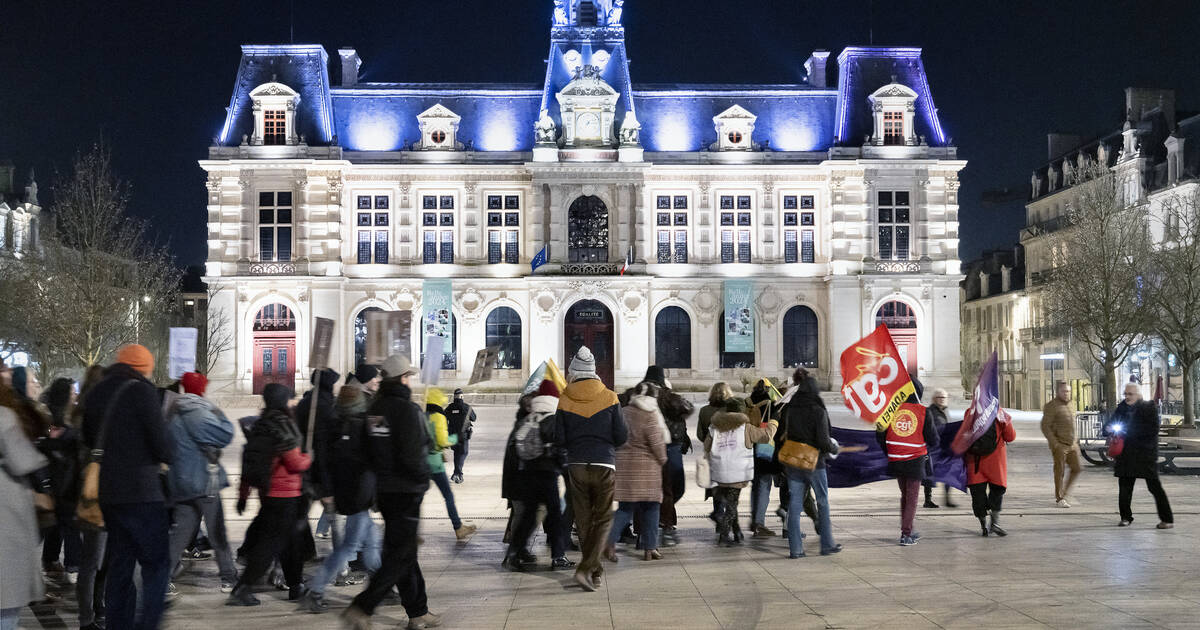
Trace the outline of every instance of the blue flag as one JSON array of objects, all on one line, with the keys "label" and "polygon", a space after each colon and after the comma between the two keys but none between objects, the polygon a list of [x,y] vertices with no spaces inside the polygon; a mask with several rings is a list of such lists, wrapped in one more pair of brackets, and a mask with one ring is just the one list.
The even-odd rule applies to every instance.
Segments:
[{"label": "blue flag", "polygon": [[[887,473],[888,456],[878,443],[873,429],[858,430],[832,426],[830,434],[843,448],[848,446],[863,447],[862,451],[841,453],[836,459],[826,460],[828,487],[835,488],[852,487],[892,478]],[[948,484],[960,490],[966,491],[966,471],[962,456],[952,451],[951,444],[962,425],[961,421],[947,423],[939,433],[939,447],[929,449],[930,462],[932,466],[931,480]]]},{"label": "blue flag", "polygon": [[544,245],[542,249],[535,255],[531,262],[531,273],[536,271],[539,267],[544,265],[547,263],[546,246]]}]

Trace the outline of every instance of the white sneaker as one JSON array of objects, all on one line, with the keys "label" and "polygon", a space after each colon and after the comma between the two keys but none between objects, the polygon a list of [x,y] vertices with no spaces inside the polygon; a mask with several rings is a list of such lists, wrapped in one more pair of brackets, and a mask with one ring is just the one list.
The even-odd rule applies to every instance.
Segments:
[{"label": "white sneaker", "polygon": [[1070,508],[1071,504],[1065,499],[1059,499],[1056,503],[1056,507],[1063,508]]}]

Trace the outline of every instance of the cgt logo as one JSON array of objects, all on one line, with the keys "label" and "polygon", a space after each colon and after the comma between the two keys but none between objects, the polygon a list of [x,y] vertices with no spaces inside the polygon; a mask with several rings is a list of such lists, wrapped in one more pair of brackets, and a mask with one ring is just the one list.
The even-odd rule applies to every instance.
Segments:
[{"label": "cgt logo", "polygon": [[910,436],[916,431],[917,425],[917,419],[915,414],[911,411],[907,409],[900,409],[897,413],[892,425],[895,435],[899,437],[906,437]]},{"label": "cgt logo", "polygon": [[889,397],[885,389],[894,382],[902,372],[895,358],[886,353],[877,352],[866,348],[856,347],[855,351],[865,357],[865,362],[857,366],[860,375],[842,388],[843,397],[850,405],[857,415],[862,416],[864,407],[871,416],[877,416],[887,405]]}]

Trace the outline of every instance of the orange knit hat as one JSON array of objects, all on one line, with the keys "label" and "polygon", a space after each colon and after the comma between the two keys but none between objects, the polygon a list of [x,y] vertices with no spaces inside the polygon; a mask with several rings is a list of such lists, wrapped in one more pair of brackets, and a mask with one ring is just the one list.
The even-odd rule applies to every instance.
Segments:
[{"label": "orange knit hat", "polygon": [[120,347],[117,352],[116,358],[116,362],[126,364],[148,377],[152,373],[154,366],[154,357],[146,347],[138,344],[127,344]]}]

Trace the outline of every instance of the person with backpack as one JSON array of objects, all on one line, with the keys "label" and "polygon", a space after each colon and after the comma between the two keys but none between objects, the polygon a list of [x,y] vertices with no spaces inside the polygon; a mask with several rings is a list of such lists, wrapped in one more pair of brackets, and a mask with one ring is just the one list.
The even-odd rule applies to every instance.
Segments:
[{"label": "person with backpack", "polygon": [[374,474],[370,469],[366,450],[367,396],[361,388],[347,385],[339,391],[336,408],[338,425],[336,438],[330,449],[330,475],[336,512],[345,517],[344,532],[340,542],[325,559],[317,572],[308,582],[308,591],[301,601],[300,610],[315,613],[325,612],[329,607],[324,597],[325,588],[348,568],[348,563],[361,548],[363,552],[363,561],[368,573],[374,573],[380,566],[380,539],[369,509],[374,502],[376,484]]},{"label": "person with backpack", "polygon": [[528,550],[528,542],[537,524],[538,505],[544,505],[546,510],[545,527],[551,551],[551,570],[572,568],[576,564],[565,557],[568,533],[563,522],[562,502],[558,489],[558,478],[562,471],[562,450],[553,444],[554,417],[559,401],[559,391],[552,381],[544,380],[536,391],[529,394],[528,411],[523,414],[519,411],[506,445],[503,466],[502,493],[513,505],[513,516],[508,545],[502,567],[514,571],[527,571],[537,560]]},{"label": "person with backpack", "polygon": [[463,398],[463,392],[461,388],[456,388],[453,393],[453,401],[445,409],[449,433],[457,436],[457,442],[452,446],[454,466],[454,471],[450,479],[457,484],[463,483],[464,478],[463,469],[468,453],[469,442],[472,437],[476,414],[472,408]]},{"label": "person with backpack", "polygon": [[[820,538],[820,555],[829,555],[841,552],[842,546],[834,541],[830,517],[826,460],[839,454],[839,445],[830,436],[830,419],[815,378],[804,368],[797,368],[791,378],[796,389],[787,405],[785,439],[804,444],[817,450],[814,468],[808,469],[781,463],[790,491],[789,495],[793,504],[788,506],[788,512],[799,515],[803,510],[803,504],[811,492],[815,495],[816,513],[814,520],[815,529]],[[799,518],[787,520],[790,558],[800,558],[805,556]]]},{"label": "person with backpack", "polygon": [[659,406],[659,387],[652,382],[644,381],[634,388],[628,404],[620,410],[627,427],[628,440],[614,452],[616,469],[614,497],[619,503],[604,555],[605,559],[616,563],[615,544],[625,526],[637,516],[639,520],[638,529],[639,546],[643,551],[643,559],[647,561],[661,559],[658,549],[658,529],[660,504],[664,500],[662,472],[667,460],[667,445],[671,437]]},{"label": "person with backpack", "polygon": [[434,445],[428,456],[431,478],[443,497],[451,523],[458,541],[464,541],[477,531],[476,525],[463,523],[458,514],[451,485],[445,471],[445,450],[457,443],[458,436],[449,432],[447,420],[443,410],[448,398],[438,387],[428,387],[426,393],[426,412],[428,420],[428,430],[434,438]]},{"label": "person with backpack", "polygon": [[[115,364],[109,367],[104,378],[89,394],[82,429],[84,442],[89,449],[103,453],[98,479],[98,500],[107,534],[106,618],[109,628],[158,628],[165,609],[164,599],[174,561],[169,556],[169,536],[170,522],[161,475],[162,465],[173,463],[172,449],[163,417],[158,391],[148,379],[153,372],[154,357],[143,345],[127,344],[118,349]],[[140,568],[141,581],[140,598],[134,583],[135,566]],[[134,623],[140,607],[142,617]]]},{"label": "person with backpack", "polygon": [[717,545],[730,546],[741,544],[742,540],[738,524],[738,503],[741,490],[752,482],[754,471],[754,445],[769,443],[778,429],[778,421],[774,418],[768,419],[766,428],[751,421],[743,401],[736,399],[728,399],[724,409],[713,416],[709,436],[705,443],[705,452],[710,462],[711,481],[716,485],[713,489],[714,508],[718,538]]},{"label": "person with backpack", "polygon": [[430,484],[428,455],[434,446],[420,407],[412,401],[409,379],[418,372],[404,355],[392,355],[381,364],[382,378],[378,393],[367,412],[367,448],[377,484],[376,501],[385,522],[381,566],[371,577],[367,586],[341,615],[342,622],[353,630],[369,630],[374,610],[393,589],[397,590],[409,619],[407,627],[412,630],[439,626],[442,618],[429,610],[425,584],[418,560],[417,537],[421,503]]},{"label": "person with backpack", "polygon": [[[922,536],[912,530],[922,481],[931,474],[929,451],[939,445],[940,439],[933,422],[926,419],[923,410],[918,414],[902,407],[894,420],[884,429],[876,428],[876,439],[888,458],[887,473],[896,478],[901,494],[900,508],[901,516],[901,535],[899,541],[900,546],[910,546],[916,544]],[[910,416],[903,419],[898,418],[903,414]]]},{"label": "person with backpack", "polygon": [[234,433],[233,424],[218,407],[203,397],[208,382],[204,375],[196,372],[182,374],[181,383],[185,393],[174,400],[167,428],[175,451],[175,461],[168,471],[167,484],[173,506],[173,526],[170,536],[170,559],[178,564],[182,553],[196,535],[202,518],[219,567],[220,589],[224,594],[230,592],[237,580],[237,572],[227,538],[220,492],[229,485],[225,470],[220,464],[221,450],[231,443]]},{"label": "person with backpack", "polygon": [[250,489],[257,490],[261,508],[250,527],[258,530],[247,552],[247,564],[225,605],[255,606],[261,603],[251,592],[252,586],[265,575],[274,559],[278,558],[289,590],[289,600],[298,600],[302,594],[303,544],[295,522],[301,517],[303,476],[312,464],[311,456],[301,451],[302,437],[287,407],[293,392],[283,384],[271,383],[265,387],[262,394],[264,409],[247,438],[242,460],[242,473],[237,509],[239,516],[245,511]]},{"label": "person with backpack", "polygon": [[[968,487],[971,496],[973,513],[980,523],[981,535],[986,537],[990,533],[1002,537],[1008,534],[999,524],[999,514],[1007,484],[1007,465],[1006,444],[1012,442],[1016,437],[1014,424],[1006,414],[1000,413],[992,424],[982,435],[969,445],[963,455]],[[968,439],[972,429],[969,422],[963,422],[953,442],[960,443]]]}]

